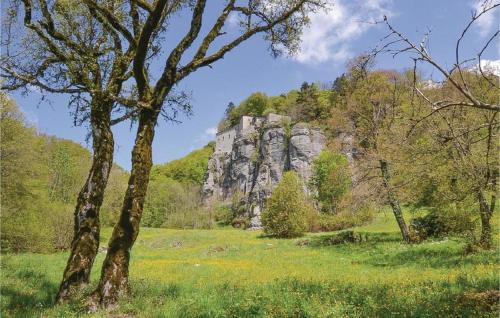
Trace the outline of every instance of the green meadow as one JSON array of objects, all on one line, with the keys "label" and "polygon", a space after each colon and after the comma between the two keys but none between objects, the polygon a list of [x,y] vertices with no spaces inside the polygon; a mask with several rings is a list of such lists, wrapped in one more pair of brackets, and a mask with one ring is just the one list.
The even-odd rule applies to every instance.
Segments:
[{"label": "green meadow", "polygon": [[[498,317],[497,290],[500,282],[497,250],[465,254],[466,241],[461,238],[428,241],[418,245],[408,245],[401,242],[396,225],[391,214],[380,213],[372,224],[354,229],[366,237],[365,242],[330,245],[328,240],[334,233],[310,234],[300,238],[286,240],[265,237],[260,231],[246,231],[229,228],[209,230],[176,230],[143,228],[132,252],[131,267],[132,296],[113,309],[88,315],[94,317]],[[87,315],[83,297],[63,306],[52,306],[66,260],[67,253],[45,254],[23,253],[2,256],[2,317],[79,317]],[[105,254],[101,251],[94,267],[92,283],[87,287],[89,293],[97,282],[100,266]],[[111,228],[103,231],[103,243],[109,238]]]}]

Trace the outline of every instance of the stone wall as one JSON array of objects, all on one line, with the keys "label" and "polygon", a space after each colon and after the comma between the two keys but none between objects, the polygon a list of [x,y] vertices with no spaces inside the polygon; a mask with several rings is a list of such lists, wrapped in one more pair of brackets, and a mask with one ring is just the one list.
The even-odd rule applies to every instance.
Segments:
[{"label": "stone wall", "polygon": [[234,139],[237,133],[238,129],[237,127],[231,127],[221,132],[216,135],[216,141],[215,152],[227,153],[231,152]]}]

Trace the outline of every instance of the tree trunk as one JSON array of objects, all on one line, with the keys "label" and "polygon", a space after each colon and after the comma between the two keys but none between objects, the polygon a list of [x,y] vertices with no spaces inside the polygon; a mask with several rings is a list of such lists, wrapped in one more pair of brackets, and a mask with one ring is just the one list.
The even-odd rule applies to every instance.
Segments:
[{"label": "tree trunk", "polygon": [[97,288],[93,293],[90,299],[89,308],[91,311],[95,311],[99,305],[107,307],[114,304],[118,298],[128,295],[129,291],[128,271],[129,267],[130,252],[139,232],[139,227],[149,180],[150,171],[152,166],[152,144],[154,136],[154,128],[157,118],[157,113],[153,111],[143,110],[141,113],[134,148],[132,152],[132,168],[119,220],[115,226],[111,237],[108,246],[107,254],[103,264],[100,281]]},{"label": "tree trunk", "polygon": [[410,239],[407,226],[404,219],[399,203],[391,186],[390,185],[390,176],[387,162],[384,160],[380,160],[380,168],[382,173],[383,183],[386,189],[387,193],[387,198],[390,204],[399,227],[403,238],[405,242],[409,243]]},{"label": "tree trunk", "polygon": [[99,213],[113,160],[114,143],[110,120],[113,103],[97,98],[93,98],[90,116],[93,141],[93,162],[87,179],[79,194],[74,214],[74,235],[71,246],[71,251],[59,290],[56,299],[59,304],[69,298],[74,290],[89,282],[91,269],[98,251],[100,230]]},{"label": "tree trunk", "polygon": [[480,245],[485,249],[490,249],[492,245],[492,233],[490,221],[493,212],[487,202],[482,191],[477,189],[477,196],[479,204],[480,211],[481,225],[481,230]]}]

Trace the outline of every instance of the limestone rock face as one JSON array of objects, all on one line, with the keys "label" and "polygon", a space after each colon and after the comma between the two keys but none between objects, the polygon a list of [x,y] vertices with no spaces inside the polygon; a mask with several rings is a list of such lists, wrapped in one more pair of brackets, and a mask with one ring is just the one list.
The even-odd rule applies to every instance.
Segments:
[{"label": "limestone rock face", "polygon": [[303,124],[297,124],[292,129],[290,141],[290,147],[289,151],[290,155],[290,168],[298,173],[299,176],[304,180],[309,180],[311,176],[311,167],[313,159],[321,152],[325,144],[325,137],[319,129],[312,129]]},{"label": "limestone rock face", "polygon": [[266,118],[243,116],[239,124],[217,134],[215,151],[209,161],[207,177],[203,187],[203,199],[206,204],[215,201],[228,201],[237,191],[241,194],[244,200],[251,227],[256,228],[260,227],[260,213],[265,206],[266,201],[281,178],[284,171],[293,170],[304,180],[306,186],[311,176],[312,162],[325,146],[325,137],[319,129],[311,128],[305,124],[297,124],[291,127],[289,117],[270,114]]}]

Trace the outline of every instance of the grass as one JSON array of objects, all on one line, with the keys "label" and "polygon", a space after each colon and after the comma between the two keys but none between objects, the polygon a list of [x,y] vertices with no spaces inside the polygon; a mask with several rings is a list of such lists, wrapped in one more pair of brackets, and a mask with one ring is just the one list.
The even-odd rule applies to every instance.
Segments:
[{"label": "grass", "polygon": [[[498,317],[497,294],[499,283],[498,251],[484,251],[471,255],[464,255],[465,242],[457,237],[410,246],[400,242],[395,222],[390,214],[380,214],[371,225],[354,229],[367,234],[369,241],[357,244],[343,244],[331,246],[319,244],[329,233],[311,234],[299,239],[283,240],[264,237],[257,231],[245,231],[227,228],[214,230],[190,230],[142,229],[132,253],[130,269],[133,295],[110,312],[98,312],[92,316],[113,317]],[[67,257],[66,253],[46,255],[28,253],[2,256],[1,317],[80,317],[86,315],[82,297],[64,306],[53,306],[54,297]],[[85,292],[89,292],[96,284],[104,254],[100,253],[93,272],[92,283]],[[110,229],[104,229],[103,242],[110,236]]]}]

